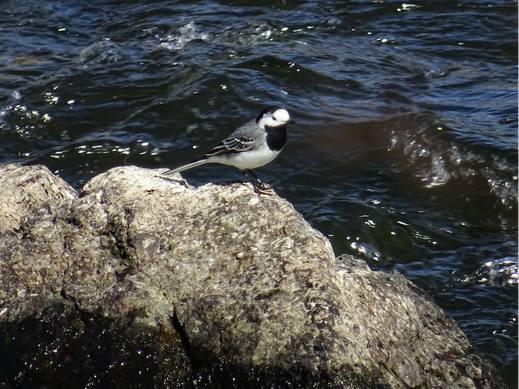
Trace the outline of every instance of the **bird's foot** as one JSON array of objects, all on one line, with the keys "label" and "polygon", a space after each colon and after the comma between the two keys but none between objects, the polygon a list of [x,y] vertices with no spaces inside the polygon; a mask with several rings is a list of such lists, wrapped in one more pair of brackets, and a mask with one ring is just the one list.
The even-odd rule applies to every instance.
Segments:
[{"label": "bird's foot", "polygon": [[256,193],[261,194],[272,195],[273,190],[271,186],[260,181],[257,177],[252,171],[247,169],[248,170],[243,170],[243,172],[251,182]]},{"label": "bird's foot", "polygon": [[274,193],[272,187],[269,185],[262,182],[258,180],[257,182],[253,183],[253,187],[255,192],[259,194],[263,194],[271,196]]}]

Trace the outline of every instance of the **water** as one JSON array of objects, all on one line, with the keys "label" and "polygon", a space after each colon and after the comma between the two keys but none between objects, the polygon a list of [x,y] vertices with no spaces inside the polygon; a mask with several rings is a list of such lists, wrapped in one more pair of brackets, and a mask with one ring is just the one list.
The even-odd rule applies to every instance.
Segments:
[{"label": "water", "polygon": [[[172,167],[197,157],[269,104],[280,104],[288,108],[296,123],[289,127],[289,141],[278,159],[256,172],[332,241],[336,254],[350,253],[365,259],[374,269],[397,270],[426,290],[455,319],[474,345],[497,365],[510,387],[517,387],[517,101],[517,1],[443,1],[407,3],[376,1],[199,1],[109,2],[36,1],[5,1],[0,16],[1,57],[0,82],[0,161],[45,165],[78,188],[94,175],[124,163],[150,167]],[[194,185],[243,178],[235,169],[203,166],[184,175]]]}]

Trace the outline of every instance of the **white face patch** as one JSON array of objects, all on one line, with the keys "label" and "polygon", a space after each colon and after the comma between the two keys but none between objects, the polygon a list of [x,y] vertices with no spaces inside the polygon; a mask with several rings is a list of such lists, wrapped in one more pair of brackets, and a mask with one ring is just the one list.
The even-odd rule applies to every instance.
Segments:
[{"label": "white face patch", "polygon": [[263,122],[264,126],[271,127],[275,127],[283,125],[287,123],[290,119],[290,117],[288,111],[284,109],[278,109],[271,114],[270,113],[266,114],[261,120]]}]

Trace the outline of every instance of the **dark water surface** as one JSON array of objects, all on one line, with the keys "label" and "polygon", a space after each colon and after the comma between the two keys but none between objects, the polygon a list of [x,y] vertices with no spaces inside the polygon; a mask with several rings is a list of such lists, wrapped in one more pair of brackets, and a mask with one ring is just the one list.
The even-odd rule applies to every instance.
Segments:
[{"label": "dark water surface", "polygon": [[[286,106],[296,123],[290,126],[288,143],[278,159],[255,172],[295,206],[309,222],[330,238],[337,254],[350,253],[365,259],[374,269],[397,270],[424,289],[457,321],[474,346],[496,363],[510,387],[517,388],[517,163],[518,159],[517,122],[517,1],[422,1],[411,3],[376,1],[87,1],[3,1],[0,16],[0,162],[43,163],[77,188],[93,176],[117,165],[132,164],[148,167],[171,167],[194,159],[269,104]],[[234,168],[207,165],[184,174],[192,185],[243,178]]]}]

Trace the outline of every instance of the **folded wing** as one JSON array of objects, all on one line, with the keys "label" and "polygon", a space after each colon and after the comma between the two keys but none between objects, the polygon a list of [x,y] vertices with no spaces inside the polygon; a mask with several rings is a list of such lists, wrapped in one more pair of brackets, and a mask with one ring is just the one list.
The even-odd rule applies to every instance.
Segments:
[{"label": "folded wing", "polygon": [[241,137],[233,137],[231,138],[227,138],[205,155],[207,157],[215,156],[234,153],[242,152],[250,150],[254,148],[255,141],[253,139],[249,139]]}]

